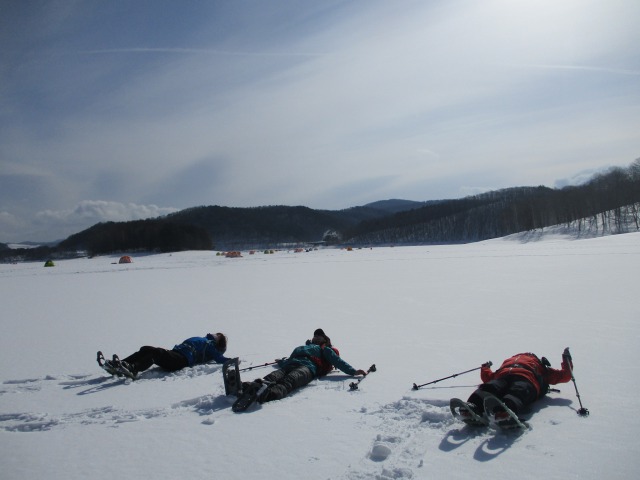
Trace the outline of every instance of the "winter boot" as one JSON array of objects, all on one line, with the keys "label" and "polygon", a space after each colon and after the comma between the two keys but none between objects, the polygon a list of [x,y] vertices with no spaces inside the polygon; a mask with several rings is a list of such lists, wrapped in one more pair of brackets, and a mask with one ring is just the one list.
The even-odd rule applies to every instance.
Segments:
[{"label": "winter boot", "polygon": [[519,428],[520,426],[519,422],[510,416],[506,411],[502,410],[498,410],[493,413],[494,422],[497,426],[503,429]]},{"label": "winter boot", "polygon": [[137,368],[134,365],[124,361],[120,361],[118,370],[124,375],[134,380],[137,378],[138,372]]},{"label": "winter boot", "polygon": [[518,417],[516,413],[507,406],[503,401],[492,395],[487,395],[484,400],[485,411],[490,417],[498,428],[506,429],[520,428],[525,429],[529,427]]},{"label": "winter boot", "polygon": [[452,398],[450,401],[450,409],[453,415],[463,421],[468,425],[473,426],[484,426],[488,425],[488,420],[483,416],[477,412],[480,410],[478,406],[472,403],[465,402],[456,398]]},{"label": "winter boot", "polygon": [[122,376],[122,374],[118,371],[117,367],[113,362],[109,360],[105,360],[105,358],[102,352],[98,350],[97,355],[97,361],[100,367],[102,368],[110,374],[116,376]]},{"label": "winter boot", "polygon": [[243,385],[243,393],[232,406],[232,410],[235,412],[241,412],[246,410],[258,400],[261,404],[264,398],[270,384],[262,379],[258,379],[250,383],[244,382]]}]

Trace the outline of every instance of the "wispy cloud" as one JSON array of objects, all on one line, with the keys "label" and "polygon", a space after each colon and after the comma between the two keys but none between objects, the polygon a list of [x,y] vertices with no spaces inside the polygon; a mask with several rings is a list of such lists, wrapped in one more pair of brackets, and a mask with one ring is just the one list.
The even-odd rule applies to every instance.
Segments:
[{"label": "wispy cloud", "polygon": [[18,216],[6,211],[0,211],[0,230],[7,237],[7,241],[21,241],[25,240],[42,241],[51,241],[65,238],[71,234],[85,229],[97,223],[110,221],[119,222],[138,220],[160,217],[179,210],[171,207],[161,207],[151,204],[145,205],[96,200],[82,200],[71,209],[57,210],[44,210],[36,212],[31,219],[26,213]]},{"label": "wispy cloud", "polygon": [[[22,219],[58,220],[118,218],[117,209],[82,203],[87,199],[104,198],[122,204],[170,206],[296,204],[319,208],[344,208],[385,198],[420,200],[456,197],[464,193],[526,184],[549,184],[580,171],[629,162],[639,156],[640,108],[637,85],[640,63],[639,3],[622,1],[570,0],[406,1],[400,9],[394,2],[252,2],[250,10],[241,2],[162,3],[166,8],[141,8],[137,2],[77,3],[60,13],[39,11],[38,21],[0,30],[10,67],[2,77],[0,99],[0,209]],[[21,185],[39,185],[38,193],[26,196]]]},{"label": "wispy cloud", "polygon": [[578,72],[582,71],[584,72],[603,73],[617,75],[621,75],[640,76],[640,70],[630,70],[615,68],[597,66],[579,65],[531,64],[512,64],[511,66],[519,68],[526,68],[548,70],[574,71]]},{"label": "wispy cloud", "polygon": [[137,47],[139,48],[124,48],[110,49],[88,50],[82,50],[68,54],[95,55],[118,54],[174,54],[197,55],[255,57],[314,57],[327,55],[327,53],[311,52],[277,51],[234,51],[214,49],[198,48],[179,48],[175,47],[165,48]]},{"label": "wispy cloud", "polygon": [[44,223],[55,222],[61,222],[74,225],[82,223],[90,225],[94,223],[105,221],[127,221],[144,219],[156,217],[168,214],[177,211],[175,208],[159,207],[155,205],[140,205],[133,203],[126,204],[112,201],[89,200],[85,200],[78,203],[74,208],[66,210],[45,210],[37,213],[36,217],[39,221]]}]

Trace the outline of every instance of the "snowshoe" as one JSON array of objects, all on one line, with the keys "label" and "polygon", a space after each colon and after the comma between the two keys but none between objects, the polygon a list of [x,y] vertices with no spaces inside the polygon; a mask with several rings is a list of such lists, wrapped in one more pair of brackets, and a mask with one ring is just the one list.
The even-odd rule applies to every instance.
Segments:
[{"label": "snowshoe", "polygon": [[450,409],[453,416],[460,419],[468,425],[476,427],[486,426],[490,423],[485,417],[478,415],[474,409],[474,405],[457,398],[452,398],[450,401]]},{"label": "snowshoe", "polygon": [[224,362],[222,370],[223,378],[225,389],[225,395],[233,395],[240,397],[243,392],[238,363],[238,359],[237,357]]},{"label": "snowshoe", "polygon": [[243,387],[243,392],[232,406],[232,410],[235,412],[242,412],[247,410],[252,405],[263,397],[269,386],[269,384],[260,380],[255,381],[250,383]]},{"label": "snowshoe", "polygon": [[98,350],[97,355],[97,361],[100,367],[106,371],[110,374],[114,376],[119,376],[117,377],[123,376],[112,362],[113,361],[106,360],[102,352]]},{"label": "snowshoe", "polygon": [[137,369],[132,365],[124,361],[121,361],[118,356],[114,354],[111,363],[122,376],[125,376],[134,381],[137,377]]},{"label": "snowshoe", "polygon": [[485,413],[492,419],[492,423],[501,429],[527,429],[528,425],[522,420],[502,401],[493,395],[487,395],[484,400]]},{"label": "snowshoe", "polygon": [[119,367],[119,371],[134,381],[137,377],[138,373],[136,368],[132,365],[126,362],[122,361],[121,360]]},{"label": "snowshoe", "polygon": [[504,429],[508,429],[519,428],[518,420],[513,418],[505,411],[499,411],[494,414],[493,418],[494,422],[499,428]]}]

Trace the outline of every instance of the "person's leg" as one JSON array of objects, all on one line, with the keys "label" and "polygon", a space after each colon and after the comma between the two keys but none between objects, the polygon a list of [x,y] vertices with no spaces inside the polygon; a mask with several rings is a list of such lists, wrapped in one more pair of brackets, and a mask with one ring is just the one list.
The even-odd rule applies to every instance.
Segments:
[{"label": "person's leg", "polygon": [[186,368],[188,365],[188,361],[186,357],[179,352],[174,350],[156,349],[153,356],[153,362],[164,370],[171,372]]},{"label": "person's leg", "polygon": [[510,384],[507,392],[503,398],[504,403],[515,413],[517,414],[537,399],[537,392],[533,384],[526,380],[518,379],[514,379]]},{"label": "person's leg", "polygon": [[245,392],[258,391],[262,386],[266,384],[271,385],[275,385],[283,380],[287,372],[283,369],[279,369],[271,372],[262,378],[256,378],[255,380],[247,382],[242,382],[242,390]]},{"label": "person's leg", "polygon": [[[282,399],[294,390],[306,385],[312,381],[314,376],[310,369],[305,366],[299,366],[289,370],[280,370],[272,373],[283,372],[271,377],[274,381],[277,377],[277,383],[270,385],[259,400],[264,403],[270,401]],[[268,374],[264,380],[269,381]]]},{"label": "person's leg", "polygon": [[158,347],[144,346],[137,352],[122,360],[133,367],[136,373],[146,370],[155,364],[167,371],[175,371],[184,368],[188,365],[187,359],[179,352]]},{"label": "person's leg", "polygon": [[508,390],[508,382],[503,379],[496,379],[481,385],[476,389],[468,399],[467,402],[473,404],[475,413],[482,415],[484,411],[484,400],[487,395],[492,395],[501,398]]},{"label": "person's leg", "polygon": [[143,346],[136,352],[121,360],[130,365],[138,372],[144,371],[152,366],[154,362],[153,361],[154,352],[157,350],[163,350],[157,347],[149,346]]},{"label": "person's leg", "polygon": [[278,369],[271,372],[267,375],[264,378],[264,380],[270,383],[279,383],[283,380],[286,375],[287,372],[283,369]]}]

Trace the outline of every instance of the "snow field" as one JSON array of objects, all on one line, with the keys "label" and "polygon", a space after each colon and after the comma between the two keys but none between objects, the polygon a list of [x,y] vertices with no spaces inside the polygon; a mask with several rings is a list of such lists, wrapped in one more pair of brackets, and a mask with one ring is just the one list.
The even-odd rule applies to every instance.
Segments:
[{"label": "snow field", "polygon": [[[53,269],[38,264],[0,265],[3,334],[0,338],[0,461],[3,479],[158,478],[317,478],[321,479],[498,478],[635,478],[640,471],[637,409],[640,389],[640,310],[637,281],[640,264],[640,233],[581,240],[549,235],[527,244],[518,236],[467,245],[382,248],[353,250],[326,249],[304,253],[255,254],[227,260],[207,251],[135,256],[133,265],[114,265],[115,256],[59,261]],[[358,391],[348,391],[352,378],[335,371],[283,400],[259,406],[243,414],[231,413],[232,399],[224,396],[220,365],[208,364],[170,374],[152,368],[134,382],[110,378],[95,362],[96,350],[125,357],[143,345],[170,347],[188,337],[221,330],[229,336],[228,355],[241,357],[241,368],[258,365],[288,354],[321,326],[351,365],[366,370],[374,362],[378,369],[361,383]],[[575,413],[579,407],[573,383],[561,385],[526,415],[532,429],[521,434],[468,428],[450,416],[448,398],[467,398],[480,380],[476,371],[414,391],[410,387],[476,367],[491,359],[495,365],[514,353],[531,350],[557,366],[567,345],[573,353],[577,385],[591,416],[582,419]],[[243,373],[243,380],[266,375],[271,366]]]}]

